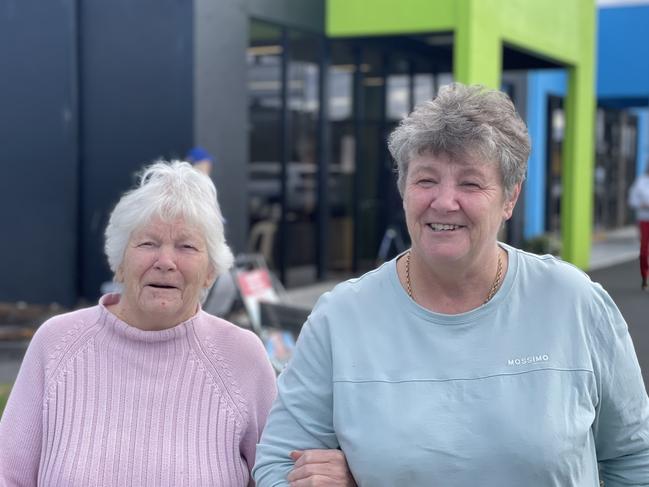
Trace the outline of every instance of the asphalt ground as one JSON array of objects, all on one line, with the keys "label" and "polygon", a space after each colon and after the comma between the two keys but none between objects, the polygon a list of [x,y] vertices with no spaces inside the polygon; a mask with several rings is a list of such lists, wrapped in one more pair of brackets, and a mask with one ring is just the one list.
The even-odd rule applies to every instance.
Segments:
[{"label": "asphalt ground", "polygon": [[600,283],[609,293],[622,313],[628,325],[629,329],[643,374],[646,389],[649,390],[649,292],[642,291],[640,286],[641,282],[638,261],[634,260],[593,271],[588,273],[592,280]]}]

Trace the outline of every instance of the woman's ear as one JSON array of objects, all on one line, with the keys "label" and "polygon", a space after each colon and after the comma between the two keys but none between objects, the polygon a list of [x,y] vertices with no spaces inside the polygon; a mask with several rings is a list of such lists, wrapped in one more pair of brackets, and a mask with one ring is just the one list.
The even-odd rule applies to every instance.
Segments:
[{"label": "woman's ear", "polygon": [[214,283],[217,277],[217,273],[212,263],[210,263],[209,266],[209,270],[204,283],[204,287],[205,289],[209,289]]},{"label": "woman's ear", "polygon": [[123,283],[123,273],[121,265],[120,265],[117,270],[115,274],[114,280],[119,283]]},{"label": "woman's ear", "polygon": [[505,202],[504,211],[504,219],[508,221],[511,217],[517,201],[520,194],[522,182],[515,185],[510,198]]}]

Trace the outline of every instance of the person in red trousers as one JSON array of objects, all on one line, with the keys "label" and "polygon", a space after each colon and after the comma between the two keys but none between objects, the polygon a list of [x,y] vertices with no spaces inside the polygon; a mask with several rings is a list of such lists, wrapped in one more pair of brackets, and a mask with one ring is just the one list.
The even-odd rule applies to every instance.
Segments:
[{"label": "person in red trousers", "polygon": [[642,289],[646,291],[648,287],[649,261],[649,161],[647,161],[644,173],[638,177],[631,187],[629,195],[629,204],[636,212],[636,217],[640,232],[640,254],[639,258],[642,281],[641,285]]}]

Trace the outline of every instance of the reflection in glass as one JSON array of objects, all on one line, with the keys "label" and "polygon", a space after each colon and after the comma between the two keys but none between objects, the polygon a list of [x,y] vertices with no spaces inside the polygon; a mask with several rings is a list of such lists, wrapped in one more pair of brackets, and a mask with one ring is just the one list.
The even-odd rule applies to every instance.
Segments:
[{"label": "reflection in glass", "polygon": [[281,213],[281,182],[279,176],[281,172],[281,96],[282,34],[279,28],[260,22],[252,21],[250,28],[250,43],[247,53],[250,128],[249,137],[249,174],[248,178],[250,237],[249,250],[263,254],[269,266],[274,267],[277,263],[276,236]]},{"label": "reflection in glass", "polygon": [[354,80],[357,73],[366,73],[369,69],[368,64],[356,65],[352,46],[345,42],[332,42],[330,46],[331,59],[328,73],[329,85],[328,111],[329,110],[330,155],[328,185],[327,189],[329,201],[328,215],[329,238],[326,248],[328,253],[329,271],[349,271],[352,267],[354,238],[353,233],[354,209],[354,180],[356,169],[356,139],[354,131],[353,105]]},{"label": "reflection in glass", "polygon": [[284,251],[286,267],[286,284],[290,286],[313,282],[316,278],[316,264],[317,258],[315,254],[317,233],[316,228],[317,180],[318,182],[317,136],[319,113],[319,37],[310,34],[289,30],[289,46],[287,103],[289,111],[290,145],[286,176],[287,195],[285,213],[286,224],[285,228]]},{"label": "reflection in glass", "polygon": [[425,101],[432,100],[435,94],[435,79],[433,74],[427,73],[423,74],[416,74],[414,77],[414,104],[416,105]]},{"label": "reflection in glass", "polygon": [[399,74],[397,75],[389,75],[387,78],[387,117],[391,120],[399,120],[406,116],[410,111],[410,95],[409,91],[410,83],[410,76],[406,74]]}]

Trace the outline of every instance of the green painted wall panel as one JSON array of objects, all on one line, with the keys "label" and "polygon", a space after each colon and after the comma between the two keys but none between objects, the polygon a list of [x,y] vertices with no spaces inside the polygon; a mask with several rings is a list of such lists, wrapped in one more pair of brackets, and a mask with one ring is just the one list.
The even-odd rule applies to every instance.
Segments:
[{"label": "green painted wall panel", "polygon": [[461,16],[467,12],[467,3],[477,13],[476,22],[499,33],[499,38],[513,45],[540,53],[549,58],[568,64],[577,63],[580,55],[579,42],[581,30],[591,28],[582,21],[585,9],[594,8],[594,0],[385,0],[327,0],[327,34],[332,37],[349,36],[399,34],[455,30],[461,21]]},{"label": "green painted wall panel", "polygon": [[456,21],[457,0],[328,0],[326,13],[327,23],[326,33],[332,37],[371,35],[382,35],[442,31],[452,31]]},{"label": "green painted wall panel", "polygon": [[494,88],[499,88],[502,69],[502,52],[497,23],[497,13],[493,11],[487,1],[480,3],[469,0],[456,0],[458,11],[455,34],[454,55],[454,79],[467,84],[481,84]]},{"label": "green painted wall panel", "polygon": [[589,4],[594,8],[593,0],[487,0],[493,10],[498,12],[500,29],[503,41],[521,48],[539,53],[548,58],[567,64],[575,64],[579,62],[581,54],[580,43],[580,34],[582,30],[592,28],[581,21],[583,10]]}]

